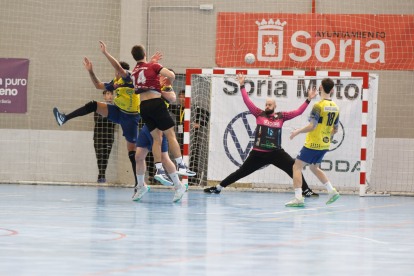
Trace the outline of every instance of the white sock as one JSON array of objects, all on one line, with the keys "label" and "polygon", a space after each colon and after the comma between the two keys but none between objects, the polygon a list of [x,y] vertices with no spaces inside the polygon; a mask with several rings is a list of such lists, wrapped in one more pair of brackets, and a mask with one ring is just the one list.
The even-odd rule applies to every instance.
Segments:
[{"label": "white sock", "polygon": [[178,187],[182,184],[181,183],[177,174],[175,173],[177,172],[174,172],[170,174],[169,175],[173,182],[175,187],[177,188]]},{"label": "white sock", "polygon": [[293,189],[295,190],[295,197],[298,199],[302,199],[302,188],[297,188]]},{"label": "white sock", "polygon": [[219,183],[216,187],[217,190],[220,191],[221,191],[222,187],[223,188]]},{"label": "white sock", "polygon": [[183,160],[182,161],[182,157],[178,157],[180,158],[175,158],[176,163],[178,164],[182,164]]},{"label": "white sock", "polygon": [[333,191],[333,188],[330,182],[329,181],[323,185],[327,188],[329,194],[330,193]]},{"label": "white sock", "polygon": [[162,169],[162,164],[160,161],[159,163],[155,163],[156,170],[157,169]]},{"label": "white sock", "polygon": [[144,186],[145,182],[144,177],[145,179],[145,175],[136,175],[137,180],[138,184],[138,187],[140,187]]}]

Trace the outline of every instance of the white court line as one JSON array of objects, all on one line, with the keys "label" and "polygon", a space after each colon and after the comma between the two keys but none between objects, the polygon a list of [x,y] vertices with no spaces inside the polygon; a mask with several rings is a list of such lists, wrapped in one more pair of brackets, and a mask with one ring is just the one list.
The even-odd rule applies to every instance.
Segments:
[{"label": "white court line", "polygon": [[[366,240],[378,243],[385,244],[390,244],[387,242],[383,242],[367,238],[351,235],[345,234],[342,236],[347,236],[357,238]],[[325,231],[317,231],[315,232],[325,233],[336,234],[340,234],[340,233]]]},{"label": "white court line", "polygon": [[256,215],[270,215],[283,213],[287,213],[303,211],[313,211],[318,209],[331,208],[335,208],[345,206],[347,205],[334,205],[336,206],[331,206],[317,207],[306,209],[300,209],[285,211],[271,213],[267,213],[255,214]]}]

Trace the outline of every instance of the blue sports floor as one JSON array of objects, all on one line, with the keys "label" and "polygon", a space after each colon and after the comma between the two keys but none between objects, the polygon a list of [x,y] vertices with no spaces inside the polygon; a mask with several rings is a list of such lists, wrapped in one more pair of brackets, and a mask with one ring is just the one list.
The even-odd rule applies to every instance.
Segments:
[{"label": "blue sports floor", "polygon": [[172,203],[173,190],[153,189],[139,202],[131,201],[133,189],[63,186],[0,185],[0,275],[333,275],[414,275],[414,197],[361,198],[355,195],[344,195],[332,205],[325,205],[326,195],[316,198],[306,199],[306,208],[287,208],[283,205],[292,198],[294,194],[282,193],[235,192],[225,190],[219,195],[207,195],[198,190],[189,190],[180,203]]}]

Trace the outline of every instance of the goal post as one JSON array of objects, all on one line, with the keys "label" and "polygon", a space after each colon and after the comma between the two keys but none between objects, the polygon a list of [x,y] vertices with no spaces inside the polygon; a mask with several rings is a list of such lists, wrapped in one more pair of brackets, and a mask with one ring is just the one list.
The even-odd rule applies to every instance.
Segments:
[{"label": "goal post", "polygon": [[[340,107],[340,132],[334,137],[330,151],[321,163],[321,169],[325,170],[333,185],[338,186],[340,190],[358,193],[362,196],[368,195],[366,185],[369,181],[374,157],[376,118],[376,102],[378,87],[378,75],[365,72],[294,71],[243,69],[188,69],[186,76],[186,103],[184,145],[184,159],[188,162],[192,159],[199,159],[197,180],[206,185],[219,182],[226,176],[237,169],[245,159],[252,148],[255,126],[254,118],[249,113],[238,90],[237,74],[242,73],[246,75],[246,87],[251,99],[258,107],[263,109],[266,98],[273,97],[277,105],[276,112],[296,110],[304,102],[308,87],[315,85],[319,86],[322,79],[328,77],[334,79],[335,85],[332,98]],[[256,172],[237,183],[237,187],[287,190],[292,188],[292,180],[281,171],[270,166]],[[319,100],[317,96],[301,116],[285,122],[282,131],[282,146],[288,154],[295,158],[302,147],[305,139],[305,135],[300,135],[292,141],[288,139],[291,129],[305,126],[312,105]],[[198,112],[205,109],[211,114],[204,130],[195,134],[194,122],[200,121]],[[310,187],[317,188],[323,187],[306,167],[303,173]],[[376,191],[376,194],[382,194],[386,191]]]}]

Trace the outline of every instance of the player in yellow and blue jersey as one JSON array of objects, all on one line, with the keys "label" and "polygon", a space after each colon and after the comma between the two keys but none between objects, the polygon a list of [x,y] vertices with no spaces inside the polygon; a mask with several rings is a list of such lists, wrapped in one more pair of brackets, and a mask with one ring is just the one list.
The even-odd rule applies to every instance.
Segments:
[{"label": "player in yellow and blue jersey", "polygon": [[328,152],[332,136],[338,131],[339,119],[339,108],[332,100],[330,96],[334,86],[333,80],[329,78],[322,79],[322,84],[320,88],[321,92],[321,100],[313,106],[309,119],[310,123],[305,127],[301,129],[296,129],[292,132],[290,140],[300,133],[307,133],[305,144],[296,159],[293,169],[293,179],[295,191],[295,196],[292,200],[284,205],[288,207],[301,207],[305,205],[304,199],[302,197],[302,169],[308,163],[310,169],[324,185],[328,191],[328,200],[326,204],[330,204],[336,201],[339,197],[339,193],[333,188],[326,175],[319,167],[324,155]]},{"label": "player in yellow and blue jersey", "polygon": [[[135,94],[134,87],[128,70],[127,77],[123,78],[115,71],[115,77],[111,82],[103,83],[97,78],[94,72],[92,63],[85,57],[84,65],[90,75],[92,81],[97,89],[111,91],[115,92],[114,104],[91,101],[84,106],[66,115],[59,112],[59,110],[55,107],[53,111],[59,126],[74,118],[86,115],[90,113],[95,112],[105,117],[109,120],[122,126],[123,134],[127,142],[128,155],[131,162],[134,174],[135,183],[137,186],[136,173],[136,163],[135,158],[136,148],[136,144],[138,133],[138,123],[140,119],[140,102],[139,95]],[[129,64],[125,62],[120,62],[121,66],[126,70],[130,68]]]}]

